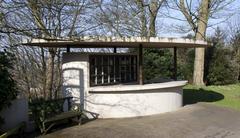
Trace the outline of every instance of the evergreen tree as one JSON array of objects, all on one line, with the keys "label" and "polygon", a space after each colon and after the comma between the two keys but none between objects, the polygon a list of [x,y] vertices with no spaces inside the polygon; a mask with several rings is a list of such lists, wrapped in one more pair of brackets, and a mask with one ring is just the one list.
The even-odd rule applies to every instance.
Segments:
[{"label": "evergreen tree", "polygon": [[[13,67],[12,61],[13,59],[13,55],[5,51],[6,52],[0,52],[0,111],[1,111],[9,106],[10,106],[12,100],[13,100],[16,98],[17,94],[16,86],[11,74],[10,71]],[[2,117],[0,117],[0,125],[4,123],[4,121]]]},{"label": "evergreen tree", "polygon": [[149,48],[144,50],[144,79],[147,81],[153,79],[167,78],[171,78],[173,75],[173,55],[169,49],[159,49]]},{"label": "evergreen tree", "polygon": [[240,82],[240,28],[237,28],[237,30],[234,35],[232,39],[231,40],[231,44],[233,52],[232,51],[233,55],[233,58],[237,64],[238,65],[237,69],[238,73],[237,77],[238,75],[238,79]]},{"label": "evergreen tree", "polygon": [[212,39],[213,45],[214,46],[207,49],[206,59],[207,63],[205,67],[206,67],[205,77],[208,85],[218,85],[236,83],[237,81],[237,76],[236,63],[233,59],[232,61],[232,55],[231,50],[227,47],[225,47],[225,43],[224,40],[225,36],[223,32],[218,28],[217,29],[213,38]]}]

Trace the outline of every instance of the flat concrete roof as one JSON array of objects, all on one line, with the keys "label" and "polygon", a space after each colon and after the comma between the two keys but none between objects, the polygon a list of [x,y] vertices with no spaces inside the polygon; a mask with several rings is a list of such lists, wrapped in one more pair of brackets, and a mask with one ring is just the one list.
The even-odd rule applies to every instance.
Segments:
[{"label": "flat concrete roof", "polygon": [[24,45],[32,46],[47,47],[52,47],[61,48],[65,47],[78,48],[111,48],[115,47],[120,48],[133,48],[138,47],[141,45],[145,48],[171,48],[175,47],[180,48],[188,48],[203,47],[207,47],[211,45],[211,44],[205,41],[189,39],[181,38],[172,38],[152,37],[110,37],[90,36],[82,36],[84,37],[72,38],[67,38],[47,39],[35,39],[27,40],[22,43]]}]

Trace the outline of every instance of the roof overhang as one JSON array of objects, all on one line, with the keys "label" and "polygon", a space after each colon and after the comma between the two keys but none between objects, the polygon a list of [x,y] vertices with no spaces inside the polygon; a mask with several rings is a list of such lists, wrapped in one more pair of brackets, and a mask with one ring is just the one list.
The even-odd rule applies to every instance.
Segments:
[{"label": "roof overhang", "polygon": [[110,48],[114,47],[121,48],[133,48],[138,47],[141,45],[145,48],[175,48],[173,47],[182,48],[190,48],[203,47],[207,47],[211,45],[211,44],[205,41],[189,39],[181,38],[170,38],[152,37],[146,38],[148,37],[103,37],[83,36],[85,37],[81,37],[72,39],[33,39],[26,41],[22,43],[23,45],[34,46],[44,47],[55,48],[62,48],[66,47],[77,48]]}]

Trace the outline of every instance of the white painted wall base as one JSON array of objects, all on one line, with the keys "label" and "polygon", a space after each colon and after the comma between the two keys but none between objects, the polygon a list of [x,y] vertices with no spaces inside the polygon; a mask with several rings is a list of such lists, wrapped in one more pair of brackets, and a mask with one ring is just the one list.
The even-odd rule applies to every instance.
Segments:
[{"label": "white painted wall base", "polygon": [[89,94],[88,99],[85,104],[86,104],[86,109],[93,112],[99,113],[101,119],[102,118],[114,118],[131,117],[151,115],[156,114],[173,111],[176,110],[182,106],[182,88],[180,87],[176,87],[174,88],[170,88],[150,90],[138,91],[132,91],[129,93],[113,93],[115,92],[109,93],[93,93]]}]

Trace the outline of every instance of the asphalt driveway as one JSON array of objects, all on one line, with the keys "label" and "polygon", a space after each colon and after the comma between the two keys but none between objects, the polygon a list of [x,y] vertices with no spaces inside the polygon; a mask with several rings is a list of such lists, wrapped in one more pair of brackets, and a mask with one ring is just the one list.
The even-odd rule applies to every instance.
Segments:
[{"label": "asphalt driveway", "polygon": [[72,138],[76,137],[81,138],[81,137],[86,138],[144,138],[142,137],[157,138],[240,138],[240,111],[238,111],[209,104],[205,103],[197,103],[199,104],[188,105],[179,110],[174,112],[156,115],[151,116],[131,118],[117,119],[99,119],[79,126],[75,126],[53,132],[49,134],[43,137],[50,138]]}]

